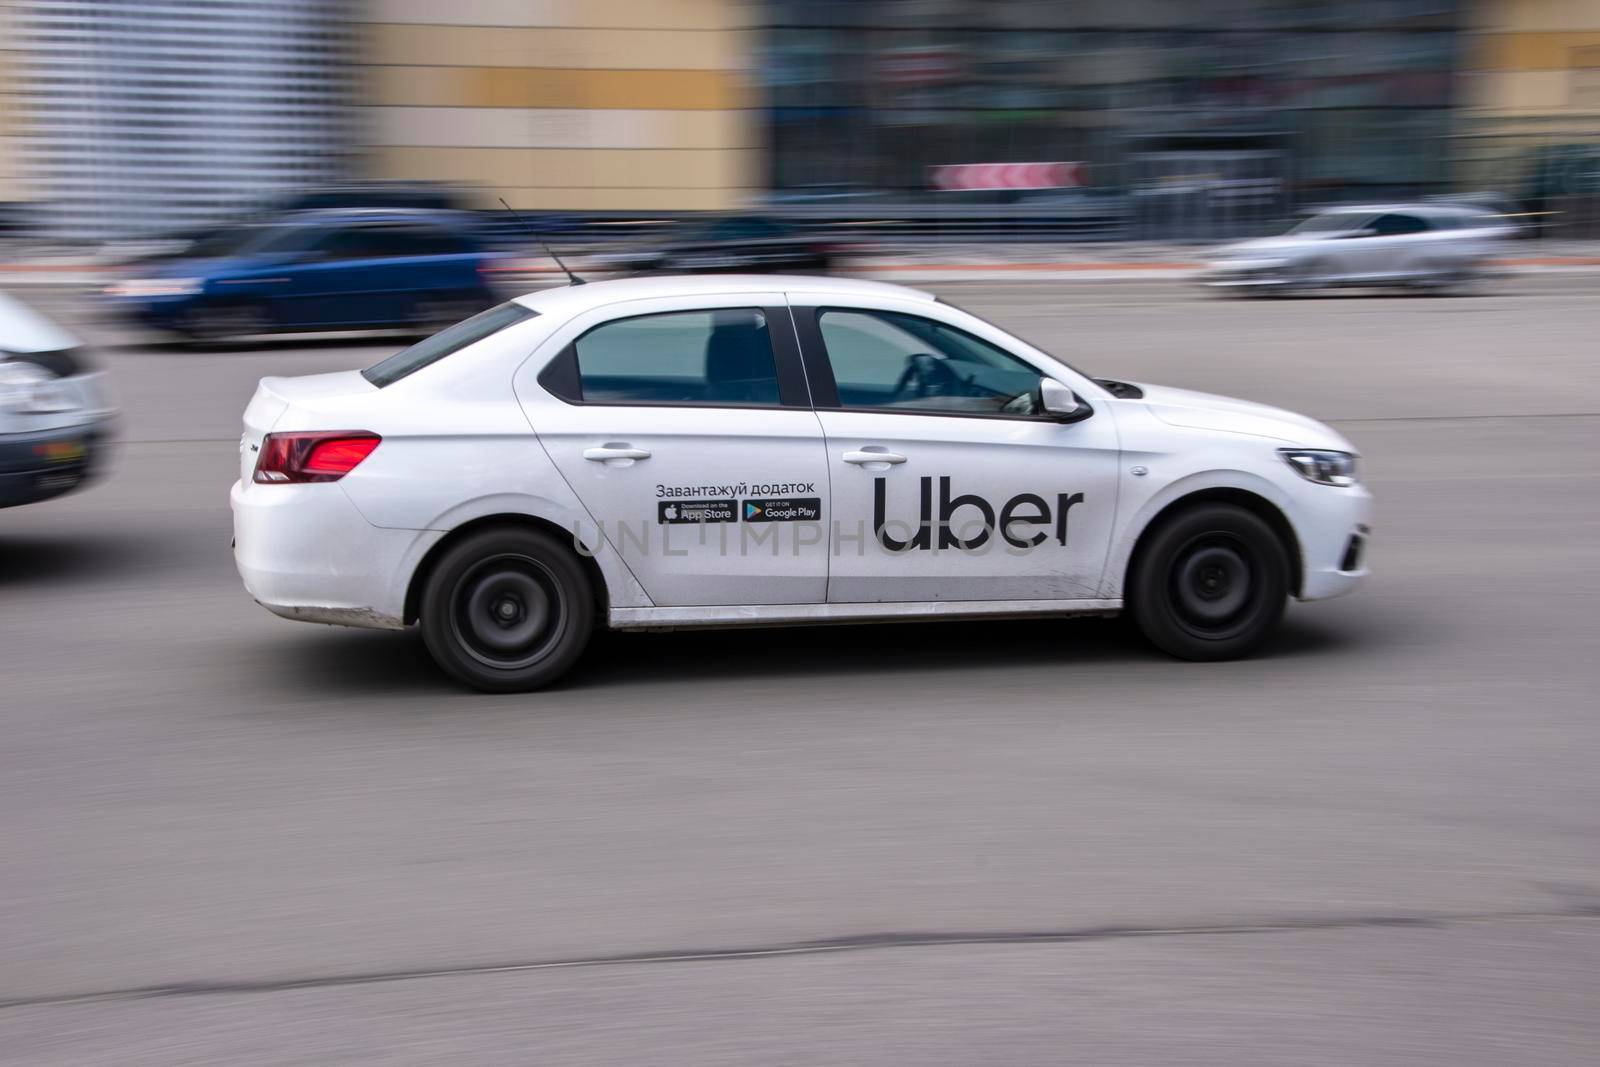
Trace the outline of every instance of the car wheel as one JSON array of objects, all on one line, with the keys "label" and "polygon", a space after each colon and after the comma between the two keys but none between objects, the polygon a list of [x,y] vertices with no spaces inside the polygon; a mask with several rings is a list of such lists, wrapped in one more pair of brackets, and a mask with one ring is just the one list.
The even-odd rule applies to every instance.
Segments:
[{"label": "car wheel", "polygon": [[558,679],[571,667],[586,646],[595,623],[594,589],[573,550],[555,537],[533,530],[502,527],[475,532],[447,549],[427,577],[421,596],[419,619],[425,642],[436,663],[447,673],[470,686],[488,692],[511,692],[537,689]]},{"label": "car wheel", "polygon": [[1287,602],[1290,564],[1283,544],[1263,519],[1240,507],[1224,504],[1202,504],[1185,510],[1163,522],[1140,548],[1130,583],[1129,606],[1140,629],[1153,644],[1172,655],[1188,660],[1224,660],[1247,655],[1276,628]]}]

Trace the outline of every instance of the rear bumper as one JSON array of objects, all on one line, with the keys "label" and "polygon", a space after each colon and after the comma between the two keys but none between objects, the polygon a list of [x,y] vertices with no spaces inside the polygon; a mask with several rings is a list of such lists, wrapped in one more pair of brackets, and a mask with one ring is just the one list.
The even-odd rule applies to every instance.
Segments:
[{"label": "rear bumper", "polygon": [[260,605],[287,619],[383,629],[404,628],[405,597],[411,577],[425,552],[444,535],[440,532],[379,528],[366,521],[337,483],[281,485],[259,485],[238,481],[229,493],[234,518],[234,559],[247,591]]},{"label": "rear bumper", "polygon": [[106,423],[97,421],[64,428],[20,434],[0,435],[0,508],[27,504],[54,497],[78,488],[96,476],[103,464],[108,432]]}]

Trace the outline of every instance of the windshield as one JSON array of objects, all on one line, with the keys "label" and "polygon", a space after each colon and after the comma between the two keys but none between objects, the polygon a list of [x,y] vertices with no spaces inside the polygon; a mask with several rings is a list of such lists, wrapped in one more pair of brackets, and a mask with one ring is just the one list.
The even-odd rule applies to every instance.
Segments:
[{"label": "windshield", "polygon": [[1339,212],[1314,215],[1293,227],[1288,233],[1297,234],[1338,232],[1356,229],[1372,216],[1368,212]]},{"label": "windshield", "polygon": [[368,381],[380,388],[399,380],[511,325],[537,316],[537,312],[515,303],[504,303],[455,324],[361,372]]}]

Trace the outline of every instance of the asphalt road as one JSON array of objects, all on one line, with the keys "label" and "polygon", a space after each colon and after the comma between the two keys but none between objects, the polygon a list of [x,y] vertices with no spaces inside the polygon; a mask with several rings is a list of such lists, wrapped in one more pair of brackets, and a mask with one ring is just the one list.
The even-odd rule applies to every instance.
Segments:
[{"label": "asphalt road", "polygon": [[256,377],[362,366],[395,348],[393,340],[188,352],[93,324],[128,415],[111,477],[77,496],[0,514],[0,1056],[14,1063],[828,1063],[1543,1064],[1592,1062],[1600,1053],[1600,624],[1600,473],[1599,280],[1576,275],[1515,279],[1490,296],[1221,301],[1167,283],[948,285],[941,292],[1096,373],[1195,387],[1283,404],[1334,422],[1363,448],[1379,509],[1369,585],[1346,600],[1292,607],[1283,636],[1261,659],[1220,665],[1177,664],[1152,653],[1115,623],[1028,621],[862,629],[607,636],[566,685],[538,696],[490,697],[459,691],[436,673],[416,636],[306,626],[272,618],[245,596],[231,567],[227,502],[241,410]]}]

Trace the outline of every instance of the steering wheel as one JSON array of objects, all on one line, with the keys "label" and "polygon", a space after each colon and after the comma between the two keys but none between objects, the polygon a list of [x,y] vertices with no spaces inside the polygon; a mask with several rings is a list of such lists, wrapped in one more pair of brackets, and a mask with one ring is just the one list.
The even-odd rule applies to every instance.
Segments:
[{"label": "steering wheel", "polygon": [[927,353],[917,353],[908,357],[907,366],[896,383],[895,394],[896,399],[912,399],[938,396],[955,395],[962,380],[946,363]]}]

